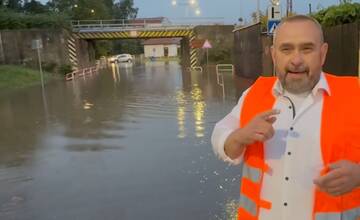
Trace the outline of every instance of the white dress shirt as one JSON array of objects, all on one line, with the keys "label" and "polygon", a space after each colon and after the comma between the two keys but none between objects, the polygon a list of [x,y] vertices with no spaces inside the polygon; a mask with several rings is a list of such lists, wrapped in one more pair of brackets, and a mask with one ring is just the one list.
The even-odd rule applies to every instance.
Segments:
[{"label": "white dress shirt", "polygon": [[[313,181],[319,174],[323,166],[320,143],[320,135],[321,117],[323,102],[323,92],[331,94],[326,80],[324,74],[322,73],[318,82],[311,92],[304,94],[291,94],[284,90],[277,79],[272,90],[275,97],[274,109],[279,109],[281,113],[277,116],[277,120],[273,125],[276,134],[270,139],[264,143],[265,155],[265,160],[271,169],[270,173],[265,173],[261,193],[261,199],[271,202],[273,207],[269,210],[260,208],[259,220],[305,220],[312,219],[313,201],[315,187]],[[223,160],[235,165],[241,163],[242,157],[232,160],[224,153],[224,145],[225,141],[231,132],[238,128],[239,124],[240,113],[244,98],[248,92],[248,90],[243,94],[238,103],[228,115],[216,124],[212,136],[213,149],[216,155]],[[293,119],[294,109],[296,114]]]}]

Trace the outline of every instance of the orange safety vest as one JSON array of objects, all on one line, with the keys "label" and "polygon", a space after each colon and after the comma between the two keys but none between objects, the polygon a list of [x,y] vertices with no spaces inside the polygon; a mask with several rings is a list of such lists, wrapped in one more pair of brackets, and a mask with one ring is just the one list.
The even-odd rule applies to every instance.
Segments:
[{"label": "orange safety vest", "polygon": [[[360,163],[360,92],[358,79],[354,77],[338,77],[327,74],[325,74],[330,90],[330,95],[324,93],[320,139],[323,162],[325,168],[329,164],[343,159]],[[240,201],[238,211],[238,220],[257,220],[259,215],[259,208],[271,209],[271,201],[265,201],[260,198],[263,174],[269,170],[264,158],[264,154],[263,143],[258,142],[246,147],[244,155],[244,163],[243,167],[240,194]],[[360,217],[360,187],[351,192],[341,196],[335,197],[315,189],[314,196],[313,220],[358,220]],[[260,77],[253,85],[245,98],[240,116],[240,127],[244,127],[253,117],[259,113],[273,108],[275,101],[272,91],[272,89],[277,77]]]}]

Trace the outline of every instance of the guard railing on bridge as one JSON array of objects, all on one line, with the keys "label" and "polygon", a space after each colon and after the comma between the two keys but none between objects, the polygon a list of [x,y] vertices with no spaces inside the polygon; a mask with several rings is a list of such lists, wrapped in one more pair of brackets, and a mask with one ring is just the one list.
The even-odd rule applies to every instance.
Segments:
[{"label": "guard railing on bridge", "polygon": [[185,19],[157,23],[150,19],[124,20],[126,19],[101,20],[75,20],[71,21],[72,30],[81,32],[86,31],[122,30],[126,31],[137,30],[154,30],[159,29],[163,30],[184,29],[191,29],[195,27],[193,26],[200,25],[213,25],[217,24],[218,25],[223,24],[223,21],[219,20],[222,18],[204,18],[201,20],[198,19],[194,20]]}]

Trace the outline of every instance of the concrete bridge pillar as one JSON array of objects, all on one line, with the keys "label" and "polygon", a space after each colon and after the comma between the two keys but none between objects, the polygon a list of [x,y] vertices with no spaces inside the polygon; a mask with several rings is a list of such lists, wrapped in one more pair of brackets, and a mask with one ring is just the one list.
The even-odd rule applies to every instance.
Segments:
[{"label": "concrete bridge pillar", "polygon": [[184,66],[190,66],[190,42],[188,37],[183,37],[181,41],[181,64]]}]

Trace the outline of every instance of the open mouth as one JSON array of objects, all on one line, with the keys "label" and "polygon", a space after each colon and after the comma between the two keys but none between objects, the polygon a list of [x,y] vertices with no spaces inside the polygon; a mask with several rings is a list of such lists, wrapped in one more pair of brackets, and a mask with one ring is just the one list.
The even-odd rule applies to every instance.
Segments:
[{"label": "open mouth", "polygon": [[309,72],[305,71],[287,71],[287,74],[296,75],[301,75],[306,74]]},{"label": "open mouth", "polygon": [[305,74],[308,72],[306,71],[287,71],[287,73],[294,74]]}]

